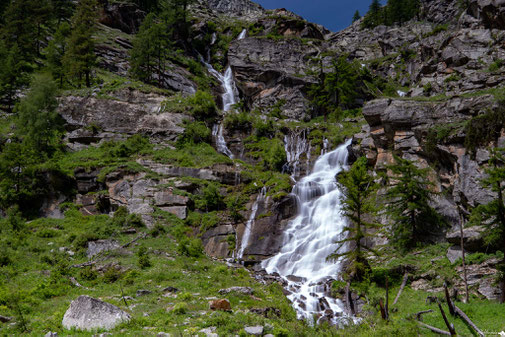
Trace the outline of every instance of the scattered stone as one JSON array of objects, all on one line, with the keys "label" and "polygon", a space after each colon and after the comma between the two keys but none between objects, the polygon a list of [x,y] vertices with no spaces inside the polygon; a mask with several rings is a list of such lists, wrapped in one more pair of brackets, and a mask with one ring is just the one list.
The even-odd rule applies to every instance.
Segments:
[{"label": "scattered stone", "polygon": [[219,335],[214,331],[218,328],[214,327],[210,327],[203,329],[198,332],[203,333],[207,336],[205,337],[219,337]]},{"label": "scattered stone", "polygon": [[118,242],[114,240],[95,240],[97,241],[92,241],[88,242],[87,257],[90,258],[102,252],[107,251],[113,250],[119,248],[120,246]]},{"label": "scattered stone", "polygon": [[[465,249],[472,251],[477,251],[485,246],[483,244],[482,232],[486,229],[482,226],[473,226],[471,227],[464,228],[463,236]],[[446,236],[447,241],[454,244],[460,244],[461,236],[459,227],[447,233]]]},{"label": "scattered stone", "polygon": [[228,294],[232,292],[238,293],[246,295],[252,295],[253,293],[253,289],[249,287],[244,287],[234,286],[236,287],[232,287],[224,289],[219,290],[218,293],[222,295]]},{"label": "scattered stone", "polygon": [[231,311],[231,306],[230,302],[226,299],[219,299],[217,300],[209,301],[209,308],[212,310]]},{"label": "scattered stone", "polygon": [[141,290],[137,290],[136,295],[136,297],[139,297],[151,294],[152,292],[148,290],[142,289]]},{"label": "scattered stone", "polygon": [[5,323],[6,323],[12,320],[13,318],[11,317],[0,315],[0,322]]},{"label": "scattered stone", "polygon": [[288,281],[294,282],[301,283],[306,281],[306,278],[301,277],[293,275],[289,275],[286,277]]},{"label": "scattered stone", "polygon": [[457,246],[453,246],[449,248],[446,255],[451,264],[462,258],[462,251],[461,247]]},{"label": "scattered stone", "polygon": [[43,336],[46,337],[58,337],[58,333],[56,332],[48,332]]},{"label": "scattered stone", "polygon": [[169,287],[164,288],[163,287],[162,292],[167,292],[176,293],[180,290],[174,287],[169,286]]},{"label": "scattered stone", "polygon": [[130,321],[131,316],[116,306],[88,296],[80,295],[76,300],[72,301],[62,320],[63,328],[70,329],[74,328],[82,330],[105,329],[111,329],[120,323]]},{"label": "scattered stone", "polygon": [[273,307],[267,307],[265,308],[254,308],[250,309],[250,312],[253,313],[263,316],[266,318],[274,316],[280,317],[281,313],[282,312],[278,309]]},{"label": "scattered stone", "polygon": [[263,330],[264,330],[263,326],[252,326],[250,327],[246,327],[244,328],[245,332],[251,335],[257,336],[261,336],[263,334]]},{"label": "scattered stone", "polygon": [[162,332],[160,332],[155,336],[160,337],[171,337],[172,335],[168,333]]}]

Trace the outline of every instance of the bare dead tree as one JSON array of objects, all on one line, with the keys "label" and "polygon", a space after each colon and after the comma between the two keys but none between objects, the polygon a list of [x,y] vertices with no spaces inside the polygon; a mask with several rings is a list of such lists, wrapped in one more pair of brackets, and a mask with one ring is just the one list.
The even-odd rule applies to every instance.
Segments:
[{"label": "bare dead tree", "polygon": [[393,305],[396,305],[398,300],[399,300],[400,296],[401,295],[408,280],[408,272],[405,272],[402,283],[398,292],[397,295],[394,300]]}]

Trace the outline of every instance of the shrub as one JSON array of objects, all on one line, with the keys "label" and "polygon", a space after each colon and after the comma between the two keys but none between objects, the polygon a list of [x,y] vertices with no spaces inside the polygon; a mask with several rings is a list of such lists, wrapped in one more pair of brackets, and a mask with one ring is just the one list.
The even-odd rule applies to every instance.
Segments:
[{"label": "shrub", "polygon": [[202,243],[200,239],[194,238],[183,237],[179,242],[179,244],[177,248],[177,250],[179,254],[191,257],[199,257],[203,255],[203,247]]},{"label": "shrub", "polygon": [[266,168],[271,170],[282,171],[283,166],[287,160],[287,156],[284,147],[280,141],[276,140],[272,145],[266,156],[264,160]]},{"label": "shrub", "polygon": [[252,126],[252,116],[250,112],[242,111],[237,114],[227,114],[223,122],[225,128],[230,130],[249,131]]},{"label": "shrub", "polygon": [[159,223],[156,223],[154,227],[151,229],[150,234],[152,237],[156,237],[162,234],[166,233],[166,230],[164,226]]},{"label": "shrub", "polygon": [[121,277],[121,272],[120,270],[113,267],[110,267],[106,269],[103,275],[103,281],[106,283],[113,283],[120,279]]},{"label": "shrub", "polygon": [[80,279],[84,280],[89,281],[95,280],[98,276],[98,273],[91,267],[85,267],[80,270],[79,275]]},{"label": "shrub", "polygon": [[196,120],[201,121],[210,121],[214,120],[217,115],[217,108],[212,95],[208,92],[199,90],[195,94],[195,95],[188,98],[187,101],[191,108],[190,112]]},{"label": "shrub", "polygon": [[222,209],[224,205],[222,196],[217,185],[215,184],[209,184],[203,188],[201,198],[199,202],[197,202],[197,207],[209,211],[217,210]]},{"label": "shrub", "polygon": [[174,308],[173,308],[172,312],[178,315],[181,315],[186,314],[187,310],[188,312],[188,307],[186,303],[180,302],[182,303],[179,303],[175,304]]},{"label": "shrub", "polygon": [[152,266],[152,264],[148,255],[147,250],[145,246],[141,246],[137,252],[138,261],[137,262],[138,266],[142,269],[145,269]]},{"label": "shrub", "polygon": [[204,122],[192,122],[194,123],[185,122],[184,125],[185,129],[183,134],[179,138],[177,142],[178,148],[182,148],[185,144],[211,143],[211,130],[206,126]]}]

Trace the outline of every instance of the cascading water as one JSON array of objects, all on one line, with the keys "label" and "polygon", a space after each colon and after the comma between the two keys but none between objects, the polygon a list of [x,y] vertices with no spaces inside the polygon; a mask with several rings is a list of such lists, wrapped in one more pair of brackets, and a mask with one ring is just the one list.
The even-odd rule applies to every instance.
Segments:
[{"label": "cascading water", "polygon": [[242,259],[245,249],[249,243],[250,236],[255,222],[257,212],[259,207],[260,202],[265,201],[266,191],[266,187],[263,187],[257,197],[257,198],[252,207],[251,213],[247,222],[246,223],[239,250],[237,256],[238,259]]},{"label": "cascading water", "polygon": [[[233,73],[231,66],[228,66],[225,71],[224,75],[220,73],[209,63],[204,61],[202,57],[200,57],[201,62],[205,65],[208,70],[219,82],[223,90],[221,97],[223,106],[223,110],[225,113],[231,111],[233,107],[237,102],[237,98],[238,94],[234,80]],[[213,126],[213,134],[218,152],[225,154],[233,160],[233,155],[227,146],[223,134],[223,129],[221,124]],[[240,40],[246,36],[246,30],[244,29],[240,34],[237,39]]]},{"label": "cascading water", "polygon": [[310,145],[310,141],[307,140],[306,135],[306,130],[302,130],[301,132],[293,132],[288,135],[284,137],[285,150],[287,157],[286,163],[283,168],[284,172],[291,172],[291,178],[295,183],[300,173],[300,158],[302,154],[306,154],[310,161],[310,155],[309,151]]},{"label": "cascading water", "polygon": [[212,135],[215,140],[216,145],[218,152],[224,154],[230,158],[233,159],[234,157],[233,153],[230,151],[226,144],[226,142],[223,135],[223,125],[221,124],[214,124],[212,131]]},{"label": "cascading water", "polygon": [[311,174],[300,180],[293,189],[293,194],[297,197],[298,205],[298,216],[289,223],[283,235],[283,246],[278,254],[262,262],[262,266],[269,274],[278,273],[288,284],[287,290],[292,293],[288,296],[297,312],[299,318],[311,320],[314,316],[324,317],[336,325],[337,317],[343,313],[343,303],[328,296],[329,290],[329,280],[336,279],[340,270],[340,263],[327,261],[326,258],[339,247],[335,242],[340,238],[346,221],[341,212],[342,205],[340,199],[342,194],[336,183],[336,175],[346,168],[348,155],[347,147],[351,144],[351,139],[344,144],[340,146],[335,150],[319,157],[315,164]]}]

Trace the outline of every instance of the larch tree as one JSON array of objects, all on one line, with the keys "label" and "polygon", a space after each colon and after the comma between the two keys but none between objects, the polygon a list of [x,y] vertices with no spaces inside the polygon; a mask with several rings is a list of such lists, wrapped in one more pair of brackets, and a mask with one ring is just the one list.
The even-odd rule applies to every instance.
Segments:
[{"label": "larch tree", "polygon": [[67,49],[67,39],[70,34],[70,25],[66,22],[61,22],[57,30],[53,36],[53,39],[49,41],[49,43],[46,49],[46,60],[47,66],[52,75],[54,79],[58,80],[60,88],[63,87],[64,80],[65,74],[63,63],[63,58]]},{"label": "larch tree", "polygon": [[361,16],[358,10],[356,10],[353,16],[352,22],[354,23],[354,22],[358,21],[361,17]]},{"label": "larch tree", "polygon": [[348,262],[347,273],[351,280],[362,281],[371,268],[368,261],[368,256],[370,252],[376,254],[376,252],[366,244],[366,239],[376,235],[372,233],[378,229],[381,225],[365,220],[376,215],[376,194],[378,187],[373,178],[368,171],[366,158],[361,157],[352,165],[349,171],[343,172],[338,175],[338,183],[343,187],[342,204],[342,210],[343,214],[348,220],[343,230],[345,236],[336,242],[339,248],[331,255],[328,258],[332,260],[336,260],[340,258],[345,258]]},{"label": "larch tree", "polygon": [[91,83],[92,70],[96,62],[96,56],[94,50],[93,34],[95,30],[96,22],[97,5],[96,0],[81,0],[78,5],[76,12],[72,18],[71,33],[68,39],[68,47],[65,53],[63,60],[64,67],[68,75],[72,78],[77,81],[79,87],[82,84],[83,78],[86,86],[90,87]]},{"label": "larch tree", "polygon": [[387,166],[393,175],[390,178],[390,186],[387,192],[389,203],[386,209],[393,219],[392,232],[392,237],[395,243],[399,248],[404,249],[412,248],[416,243],[421,241],[424,236],[429,233],[430,229],[437,227],[443,223],[441,216],[430,206],[430,202],[435,193],[430,189],[433,185],[428,178],[429,168],[419,168],[411,161],[395,156],[395,164]]}]

